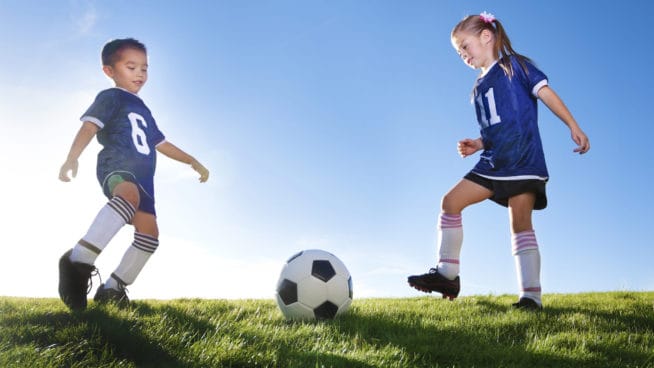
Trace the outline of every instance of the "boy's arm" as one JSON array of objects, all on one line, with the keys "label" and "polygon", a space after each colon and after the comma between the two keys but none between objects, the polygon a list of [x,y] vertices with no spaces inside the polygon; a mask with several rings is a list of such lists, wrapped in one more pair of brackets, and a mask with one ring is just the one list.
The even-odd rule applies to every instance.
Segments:
[{"label": "boy's arm", "polygon": [[68,172],[71,171],[73,179],[76,176],[78,168],[78,159],[82,152],[88,145],[99,129],[98,126],[90,122],[84,122],[77,134],[72,144],[65,162],[60,168],[59,177],[60,181],[68,182],[71,180],[68,175]]},{"label": "boy's arm", "polygon": [[198,161],[193,157],[188,154],[168,141],[164,141],[164,142],[156,146],[157,151],[161,152],[161,153],[170,158],[183,163],[190,164],[193,169],[200,174],[199,182],[207,182],[209,175],[209,171]]},{"label": "boy's arm", "polygon": [[549,109],[570,128],[572,140],[579,146],[573,151],[582,154],[587,152],[590,148],[589,140],[585,133],[581,129],[566,106],[558,95],[548,86],[544,86],[537,92],[538,96]]}]

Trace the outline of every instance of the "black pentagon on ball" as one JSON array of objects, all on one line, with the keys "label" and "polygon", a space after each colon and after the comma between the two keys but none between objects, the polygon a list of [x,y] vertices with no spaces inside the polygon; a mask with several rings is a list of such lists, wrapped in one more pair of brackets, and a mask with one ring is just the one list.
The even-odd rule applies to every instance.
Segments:
[{"label": "black pentagon on ball", "polygon": [[287,279],[284,279],[279,286],[277,290],[278,294],[285,305],[289,305],[298,301],[297,284]]},{"label": "black pentagon on ball", "polygon": [[350,299],[354,298],[353,297],[353,289],[352,282],[352,278],[351,275],[348,279],[348,294]]},{"label": "black pentagon on ball", "polygon": [[314,314],[316,319],[333,319],[336,315],[338,308],[335,304],[329,301],[327,301],[322,304],[314,309]]},{"label": "black pentagon on ball", "polygon": [[327,282],[336,275],[334,268],[328,260],[314,260],[312,264],[312,268],[311,272],[312,276],[313,276],[325,282]]},{"label": "black pentagon on ball", "polygon": [[297,253],[290,257],[287,261],[287,263],[293,262],[292,261],[300,256],[305,252],[303,251],[301,251]]}]

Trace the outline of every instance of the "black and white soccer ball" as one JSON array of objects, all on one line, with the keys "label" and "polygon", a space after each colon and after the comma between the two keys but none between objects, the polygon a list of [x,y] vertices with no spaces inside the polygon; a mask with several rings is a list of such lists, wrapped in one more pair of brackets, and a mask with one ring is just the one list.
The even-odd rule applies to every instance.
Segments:
[{"label": "black and white soccer ball", "polygon": [[345,265],[335,255],[322,250],[313,249],[301,251],[289,258],[282,270],[276,288],[276,300],[281,311],[287,319],[331,319],[346,312],[353,299],[352,278]]}]

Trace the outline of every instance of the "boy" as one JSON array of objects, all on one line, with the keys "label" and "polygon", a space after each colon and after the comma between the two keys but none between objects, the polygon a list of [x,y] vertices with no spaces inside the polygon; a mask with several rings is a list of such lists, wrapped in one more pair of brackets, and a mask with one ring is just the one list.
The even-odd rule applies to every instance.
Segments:
[{"label": "boy", "polygon": [[83,124],[76,136],[66,159],[59,172],[59,180],[70,182],[69,171],[75,178],[78,167],[78,158],[95,135],[103,148],[98,155],[97,168],[97,177],[105,195],[109,198],[109,202],[100,210],[88,231],[75,246],[61,257],[59,263],[59,294],[63,302],[73,311],[86,309],[91,275],[95,271],[94,262],[100,253],[119,230],[127,223],[135,227],[134,241],[124,255],[120,263],[109,279],[98,288],[93,300],[100,303],[113,302],[125,307],[129,302],[124,287],[133,283],[151,255],[158,248],[158,229],[156,219],[153,180],[156,164],[156,150],[175,160],[188,164],[200,174],[199,182],[206,182],[210,172],[194,158],[165,139],[164,135],[160,132],[150,111],[137,94],[147,81],[147,54],[145,46],[136,39],[115,39],[107,43],[102,50],[103,72],[115,82],[115,87],[100,92],[93,103],[81,118]]}]

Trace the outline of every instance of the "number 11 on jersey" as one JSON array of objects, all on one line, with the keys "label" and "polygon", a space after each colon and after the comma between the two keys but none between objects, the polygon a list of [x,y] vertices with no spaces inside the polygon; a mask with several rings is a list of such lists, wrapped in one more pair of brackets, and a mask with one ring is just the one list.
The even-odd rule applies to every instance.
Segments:
[{"label": "number 11 on jersey", "polygon": [[484,105],[482,95],[477,95],[476,102],[479,108],[482,125],[485,127],[499,123],[501,119],[497,112],[493,88],[490,88],[483,96],[487,98],[488,103],[488,107],[490,118],[487,118],[486,114],[486,110]]}]

